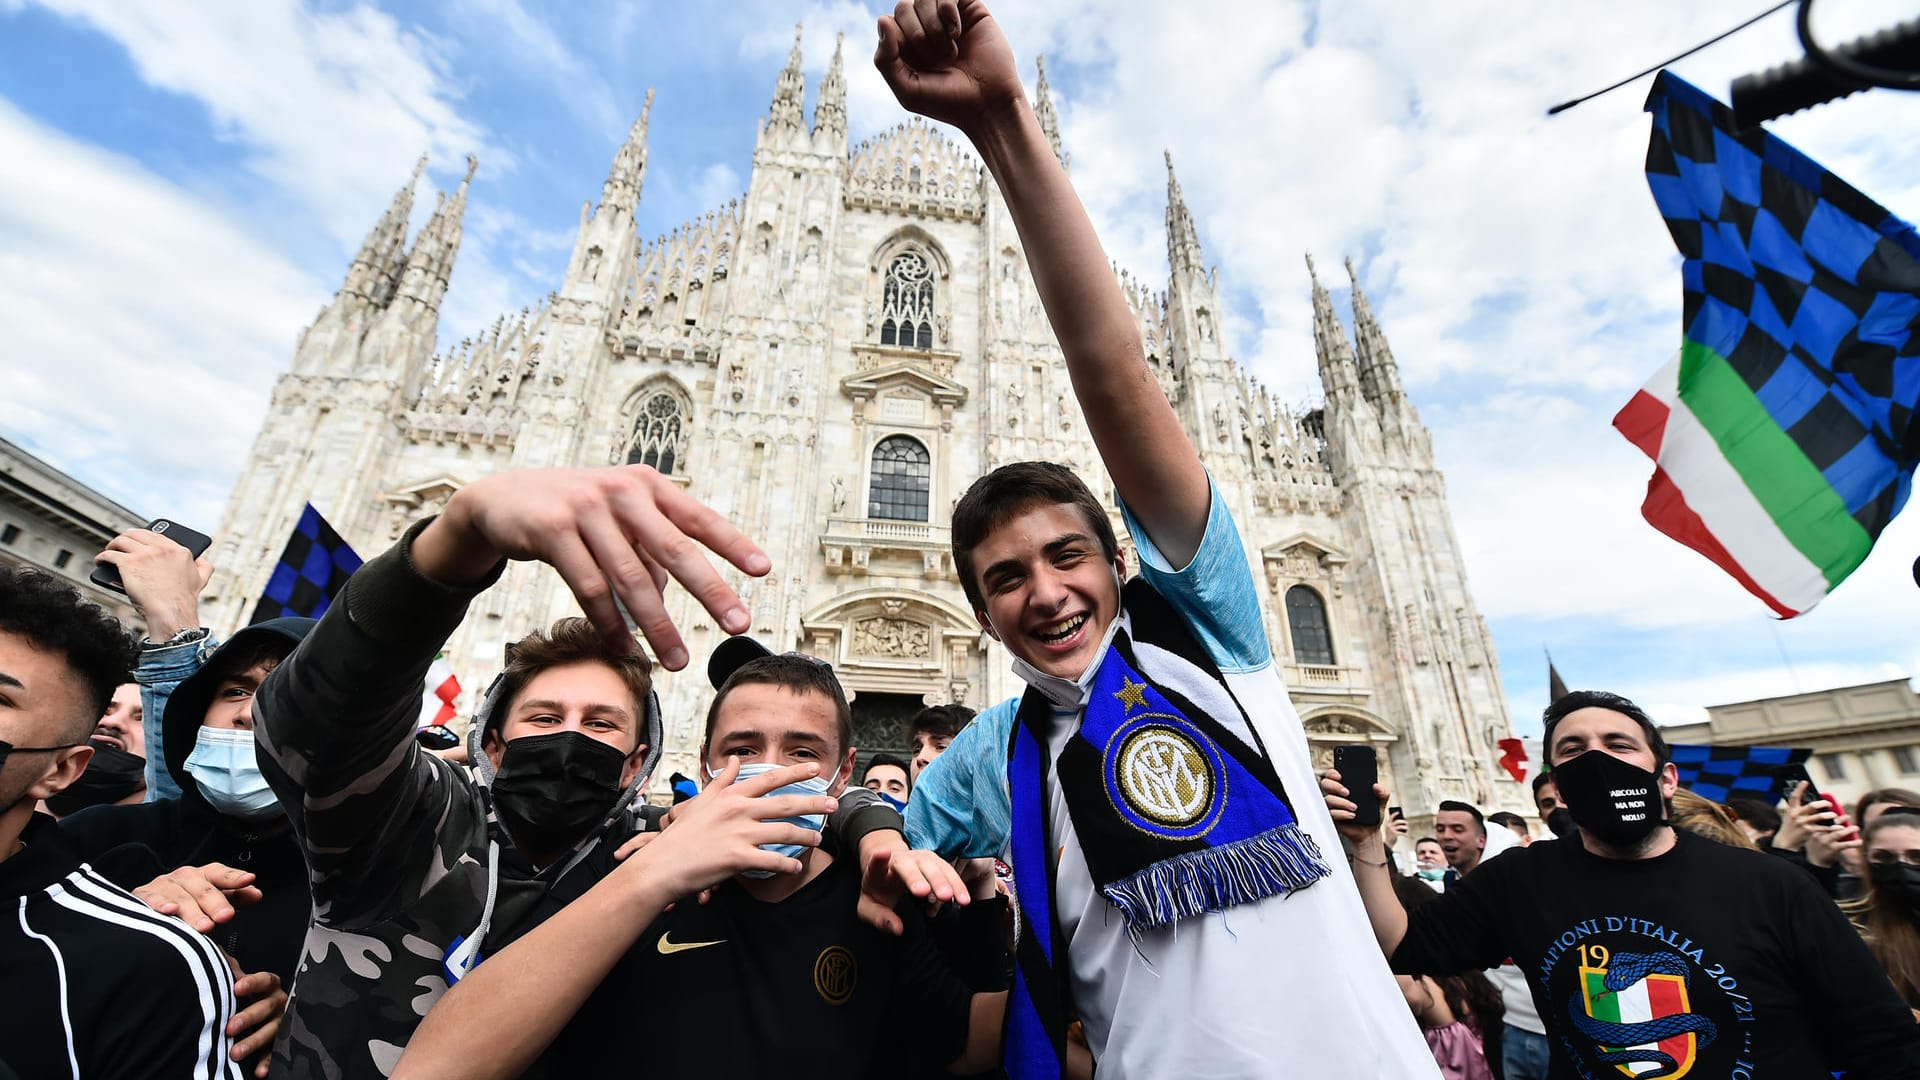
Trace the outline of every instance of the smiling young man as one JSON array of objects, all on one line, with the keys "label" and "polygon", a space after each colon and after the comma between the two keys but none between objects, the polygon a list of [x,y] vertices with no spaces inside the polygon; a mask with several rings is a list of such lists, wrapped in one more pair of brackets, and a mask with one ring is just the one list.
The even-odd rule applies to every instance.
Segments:
[{"label": "smiling young man", "polygon": [[1367,922],[1338,863],[1338,840],[1317,794],[1303,730],[1275,666],[1243,540],[1146,360],[1138,325],[1068,177],[1023,94],[1009,46],[983,3],[915,0],[881,20],[876,64],[905,108],[956,126],[973,143],[1005,198],[1072,383],[1143,565],[1131,583],[1106,509],[1071,469],[1042,461],[1008,464],[975,482],[951,518],[956,571],[981,627],[1005,645],[1029,691],[980,715],[918,779],[907,817],[912,845],[976,859],[1009,848],[1022,924],[1004,1064],[1017,1077],[1057,1075],[1067,1054],[1069,1021],[1080,1019],[1101,1076],[1438,1075],[1387,967],[1369,955]]},{"label": "smiling young man", "polygon": [[[717,651],[709,669],[716,686],[701,753],[707,784],[702,794],[676,808],[675,821],[587,893],[462,981],[431,1012],[395,1075],[399,1078],[454,1077],[477,1080],[518,1076],[539,1057],[538,1076],[612,1076],[636,1066],[633,1043],[613,1037],[644,1006],[648,1030],[643,1069],[656,1075],[755,1078],[785,1075],[869,1075],[872,1065],[904,1066],[906,1075],[979,1071],[995,1059],[1005,1007],[1002,905],[993,901],[990,875],[965,912],[976,971],[963,981],[939,956],[912,905],[899,906],[904,933],[897,937],[865,924],[856,913],[862,878],[857,866],[813,845],[834,797],[846,790],[855,759],[849,707],[829,666],[799,654],[771,655],[749,639],[735,638]],[[491,1039],[481,1060],[472,1053],[471,1032],[509,1029],[511,1039]],[[735,825],[752,831],[760,846],[739,845]],[[695,903],[689,896],[711,886],[711,900]]]},{"label": "smiling young man", "polygon": [[1471,804],[1455,800],[1444,800],[1439,805],[1435,820],[1435,834],[1445,854],[1449,869],[1446,880],[1450,884],[1477,868],[1487,846],[1488,836],[1485,819],[1481,811]]},{"label": "smiling young man", "polygon": [[[1646,713],[1625,698],[1595,690],[1560,697],[1545,713],[1543,742],[1559,795],[1579,830],[1576,838],[1518,848],[1488,861],[1433,902],[1409,914],[1393,894],[1376,828],[1344,824],[1357,880],[1381,949],[1402,974],[1440,976],[1492,967],[1510,956],[1527,981],[1547,1035],[1554,1080],[1612,1074],[1615,1067],[1630,1074],[1803,1078],[1844,1071],[1849,1080],[1920,1076],[1920,1028],[1837,907],[1800,870],[1763,855],[1691,836],[1668,825],[1665,804],[1679,784],[1664,741]],[[1349,822],[1355,804],[1332,772],[1322,783],[1332,816]],[[1373,794],[1385,805],[1391,793],[1377,786]]]}]

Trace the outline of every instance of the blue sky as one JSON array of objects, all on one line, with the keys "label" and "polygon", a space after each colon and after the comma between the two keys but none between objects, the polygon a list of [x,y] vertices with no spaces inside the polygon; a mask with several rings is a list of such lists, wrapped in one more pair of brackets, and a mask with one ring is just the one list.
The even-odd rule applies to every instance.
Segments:
[{"label": "blue sky", "polygon": [[[1680,720],[1707,704],[1911,674],[1920,664],[1920,602],[1906,567],[1920,551],[1920,526],[1907,514],[1856,577],[1813,613],[1784,625],[1696,556],[1651,531],[1636,512],[1650,467],[1607,426],[1611,415],[1678,345],[1678,263],[1641,180],[1644,83],[1548,121],[1543,110],[1747,18],[1753,4],[1630,2],[1574,5],[1329,3],[1243,6],[1215,24],[1186,4],[1035,0],[998,12],[1025,64],[1044,51],[1078,185],[1116,262],[1153,281],[1165,275],[1162,148],[1169,149],[1232,308],[1227,329],[1239,358],[1291,402],[1315,395],[1304,251],[1314,250],[1331,285],[1343,254],[1354,257],[1444,465],[1473,590],[1495,632],[1516,726],[1531,731],[1545,692],[1544,645],[1572,684],[1617,688]],[[903,118],[868,65],[874,12],[859,4],[752,0],[724,5],[467,0],[427,3],[0,1],[0,314],[10,401],[0,431],[137,509],[212,527],[296,334],[338,285],[351,254],[423,150],[438,188],[456,182],[468,151],[481,157],[442,333],[450,343],[556,287],[577,219],[651,87],[657,91],[640,231],[652,237],[742,191],[755,131],[799,20],[811,90],[845,31],[853,135],[871,135]],[[1903,216],[1920,217],[1920,98],[1881,92],[1790,118],[1775,129]],[[1678,67],[1683,75],[1723,97],[1730,78],[1798,55],[1784,14]],[[1911,15],[1901,3],[1823,2],[1817,28],[1834,40]]]}]

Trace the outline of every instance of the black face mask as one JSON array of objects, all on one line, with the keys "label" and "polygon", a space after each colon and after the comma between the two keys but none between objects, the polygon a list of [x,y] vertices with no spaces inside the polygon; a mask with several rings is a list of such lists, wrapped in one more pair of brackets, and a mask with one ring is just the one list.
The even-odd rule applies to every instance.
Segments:
[{"label": "black face mask", "polygon": [[71,786],[45,800],[49,809],[58,816],[63,818],[91,806],[112,804],[145,789],[145,759],[102,740],[90,740],[94,753],[82,775]]},{"label": "black face mask", "polygon": [[1580,830],[1612,846],[1629,847],[1646,838],[1663,820],[1663,805],[1656,774],[1597,748],[1554,767],[1552,776],[1564,804]]},{"label": "black face mask", "polygon": [[1902,906],[1911,913],[1920,914],[1920,867],[1902,862],[1886,863],[1875,862],[1868,864],[1868,875],[1876,893]]},{"label": "black face mask", "polygon": [[608,817],[624,790],[620,782],[627,754],[576,730],[556,733],[521,737],[508,742],[491,788],[494,807],[516,844],[536,855],[549,855],[571,848]]},{"label": "black face mask", "polygon": [[[24,754],[51,753],[81,745],[80,743],[40,747],[17,746],[0,739],[0,770],[4,770],[6,764],[10,756],[15,753]],[[22,796],[5,805],[0,805],[0,814],[10,810],[24,798],[24,787]]]},{"label": "black face mask", "polygon": [[1548,814],[1545,820],[1547,826],[1557,839],[1567,839],[1573,836],[1577,831],[1572,814],[1565,806],[1557,807]]}]

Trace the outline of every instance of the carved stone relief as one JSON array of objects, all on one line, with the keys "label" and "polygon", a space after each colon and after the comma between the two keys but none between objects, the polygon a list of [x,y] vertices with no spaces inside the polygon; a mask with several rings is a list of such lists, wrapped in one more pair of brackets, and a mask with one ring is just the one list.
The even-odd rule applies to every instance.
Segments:
[{"label": "carved stone relief", "polygon": [[854,626],[853,652],[857,655],[904,659],[917,659],[931,657],[931,629],[924,624],[896,618],[874,617],[857,621]]}]

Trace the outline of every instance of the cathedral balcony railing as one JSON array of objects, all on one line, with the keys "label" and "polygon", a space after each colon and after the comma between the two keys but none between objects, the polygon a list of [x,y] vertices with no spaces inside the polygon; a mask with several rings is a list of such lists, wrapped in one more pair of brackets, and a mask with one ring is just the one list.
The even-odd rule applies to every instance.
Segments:
[{"label": "cathedral balcony railing", "polygon": [[925,522],[859,517],[830,516],[820,540],[830,574],[913,573],[932,579],[951,575],[951,535],[949,527]]},{"label": "cathedral balcony railing", "polygon": [[961,355],[957,351],[904,348],[895,346],[856,344],[853,348],[856,372],[880,371],[902,365],[911,365],[925,370],[942,379],[951,379]]},{"label": "cathedral balcony railing", "polygon": [[722,335],[711,328],[659,326],[634,323],[606,333],[606,345],[616,357],[641,357],[663,360],[689,360],[704,364],[718,364]]},{"label": "cathedral balcony railing", "polygon": [[1365,696],[1370,692],[1363,669],[1347,665],[1284,664],[1283,678],[1291,691],[1302,695]]}]

